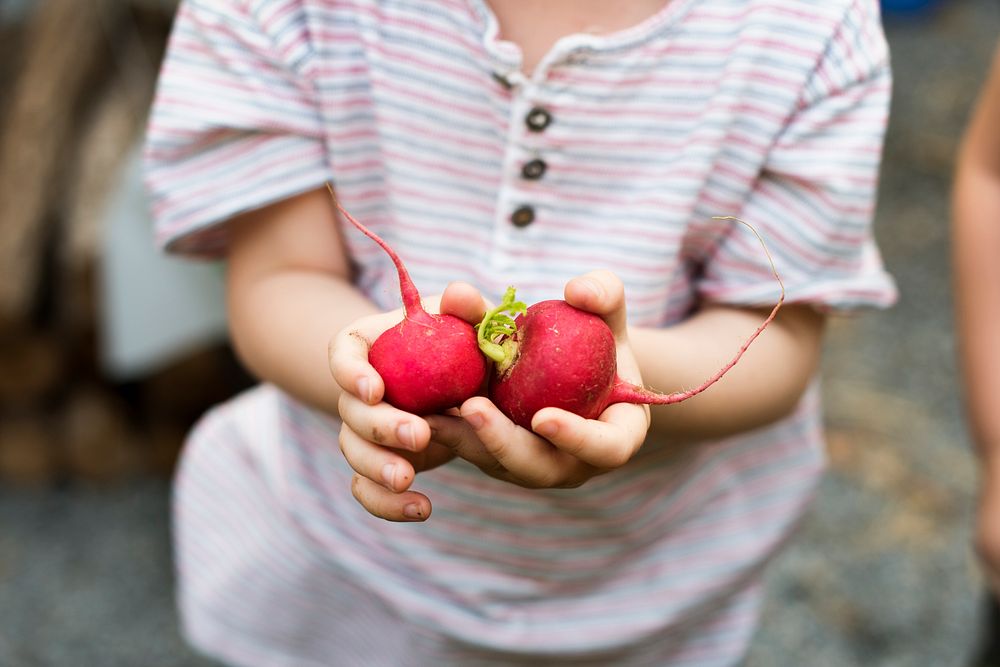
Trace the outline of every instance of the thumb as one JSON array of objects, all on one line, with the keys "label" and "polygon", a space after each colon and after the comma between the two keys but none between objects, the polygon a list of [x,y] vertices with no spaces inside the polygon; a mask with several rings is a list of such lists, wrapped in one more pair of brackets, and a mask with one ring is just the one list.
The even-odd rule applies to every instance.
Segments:
[{"label": "thumb", "polygon": [[468,283],[456,281],[449,284],[441,296],[440,305],[440,313],[453,315],[473,324],[481,321],[487,309],[487,304],[478,290]]},{"label": "thumb", "polygon": [[564,298],[570,305],[597,315],[606,321],[617,339],[626,335],[626,312],[624,286],[620,279],[612,272],[604,270],[590,272],[572,279],[567,284],[564,290]]}]

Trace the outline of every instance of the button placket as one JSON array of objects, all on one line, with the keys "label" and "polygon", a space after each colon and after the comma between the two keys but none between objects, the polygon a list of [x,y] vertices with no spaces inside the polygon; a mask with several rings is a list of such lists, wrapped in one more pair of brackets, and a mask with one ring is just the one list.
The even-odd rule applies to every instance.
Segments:
[{"label": "button placket", "polygon": [[508,127],[501,190],[498,197],[497,223],[493,256],[495,265],[507,264],[520,253],[520,246],[535,234],[528,230],[541,220],[536,190],[529,185],[544,179],[550,167],[543,157],[544,141],[541,136],[552,126],[555,119],[551,110],[546,106],[539,81],[523,77],[510,90],[510,123]]},{"label": "button placket", "polygon": [[[539,134],[545,131],[552,123],[553,117],[550,111],[540,105],[536,104],[530,108],[524,117],[525,127],[530,134]],[[535,155],[521,164],[520,175],[524,181],[537,182],[543,178],[548,169],[547,163],[540,157],[535,149]],[[523,202],[511,215],[511,223],[516,227],[523,228],[532,224],[536,218],[535,207]]]},{"label": "button placket", "polygon": [[[530,205],[521,189],[520,171],[525,160],[525,137],[527,131],[523,122],[524,117],[530,107],[527,81],[520,85],[516,85],[506,95],[506,112],[508,120],[504,142],[499,187],[497,192],[493,231],[493,242],[489,253],[491,270],[496,273],[506,273],[514,270],[514,259],[518,254],[522,229],[513,220],[515,212]],[[524,212],[517,218],[524,225]],[[532,223],[536,211],[532,208]]]}]

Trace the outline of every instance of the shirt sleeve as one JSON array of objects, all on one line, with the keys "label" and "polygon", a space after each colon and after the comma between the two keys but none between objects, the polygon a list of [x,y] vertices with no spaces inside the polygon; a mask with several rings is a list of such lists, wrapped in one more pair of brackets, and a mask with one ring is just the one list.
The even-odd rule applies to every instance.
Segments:
[{"label": "shirt sleeve", "polygon": [[310,77],[306,76],[310,54],[306,21],[283,3],[259,3],[259,9],[239,0],[183,0],[176,17],[148,125],[144,154],[144,175],[154,220],[157,244],[168,251],[211,258],[224,253],[226,240],[224,221],[236,215],[322,185],[328,178],[329,170],[319,107]]},{"label": "shirt sleeve", "polygon": [[[857,0],[849,8],[808,79],[798,104],[769,152],[762,170],[738,216],[758,229],[783,280],[788,302],[810,303],[824,310],[889,306],[896,300],[896,285],[884,267],[872,230],[881,155],[889,108],[891,81],[888,53],[876,2]],[[721,239],[703,266],[697,287],[700,297],[717,303],[762,304],[774,303],[779,289],[761,244],[749,230],[736,222],[715,220],[712,224]]]}]

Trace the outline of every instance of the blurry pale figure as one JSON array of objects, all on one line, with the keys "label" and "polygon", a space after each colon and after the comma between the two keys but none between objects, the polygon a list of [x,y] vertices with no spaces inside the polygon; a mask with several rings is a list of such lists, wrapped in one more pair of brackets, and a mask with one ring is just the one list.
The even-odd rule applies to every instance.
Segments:
[{"label": "blurry pale figure", "polygon": [[106,374],[117,380],[134,380],[159,370],[194,350],[213,345],[225,340],[226,324],[223,288],[223,272],[221,264],[191,261],[163,255],[155,246],[148,202],[141,178],[140,157],[137,149],[126,162],[109,201],[101,250],[100,306],[101,310],[101,362]]}]

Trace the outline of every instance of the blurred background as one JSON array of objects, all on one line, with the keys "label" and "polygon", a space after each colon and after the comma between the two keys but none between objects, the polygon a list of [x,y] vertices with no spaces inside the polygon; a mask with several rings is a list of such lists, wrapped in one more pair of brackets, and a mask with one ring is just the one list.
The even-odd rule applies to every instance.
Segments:
[{"label": "blurred background", "polygon": [[[179,639],[173,607],[169,528],[169,479],[185,432],[202,411],[249,384],[225,343],[219,267],[163,258],[154,253],[137,162],[143,127],[176,3],[172,0],[0,0],[0,665],[7,667],[209,666]],[[751,666],[929,666],[968,665],[985,631],[982,584],[970,546],[977,474],[963,418],[954,354],[948,235],[948,198],[955,147],[1000,35],[1000,4],[995,0],[884,0],[882,4],[895,70],[894,104],[886,149],[876,233],[902,294],[897,307],[832,322],[824,361],[830,470],[797,538],[771,569],[765,619],[748,661]]]}]

